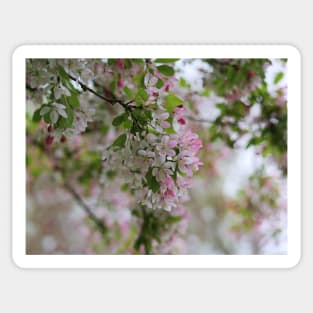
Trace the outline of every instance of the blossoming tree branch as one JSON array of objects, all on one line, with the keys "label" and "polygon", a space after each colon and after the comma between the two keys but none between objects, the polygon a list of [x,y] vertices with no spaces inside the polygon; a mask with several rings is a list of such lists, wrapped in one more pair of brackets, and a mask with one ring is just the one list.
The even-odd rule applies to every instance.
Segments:
[{"label": "blossoming tree branch", "polygon": [[[27,95],[27,168],[29,188],[42,177],[50,177],[51,184],[65,191],[85,214],[84,226],[93,244],[89,247],[94,253],[179,253],[179,241],[184,237],[192,211],[186,209],[185,204],[189,198],[189,191],[196,176],[207,175],[219,158],[218,150],[255,147],[258,154],[271,158],[284,178],[287,172],[286,161],[287,144],[286,139],[286,88],[276,88],[274,95],[270,92],[266,78],[266,70],[272,63],[266,59],[209,59],[199,60],[200,88],[189,83],[182,74],[183,66],[195,60],[163,59],[28,59],[26,83]],[[270,194],[254,212],[240,212],[246,224],[252,228],[262,219],[268,218],[269,212],[260,209],[269,201],[274,208],[278,198],[273,187]],[[269,185],[268,179],[259,171],[259,187]],[[279,71],[274,78],[273,86],[278,85],[284,74]],[[239,201],[230,201],[228,206],[236,213]],[[283,66],[287,61],[279,60]],[[250,198],[247,190],[244,196]]]}]

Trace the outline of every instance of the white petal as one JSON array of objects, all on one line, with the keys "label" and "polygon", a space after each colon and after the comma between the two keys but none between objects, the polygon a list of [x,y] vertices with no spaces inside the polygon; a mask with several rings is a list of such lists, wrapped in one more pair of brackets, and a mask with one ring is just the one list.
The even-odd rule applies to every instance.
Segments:
[{"label": "white petal", "polygon": [[138,155],[142,156],[146,156],[146,151],[143,150],[139,150],[138,153]]},{"label": "white petal", "polygon": [[54,88],[54,95],[56,99],[60,99],[62,94],[62,89],[61,88],[57,86],[57,87]]},{"label": "white petal", "polygon": [[50,113],[50,118],[52,123],[55,124],[57,121],[59,116],[58,113],[54,110],[53,109]]},{"label": "white petal", "polygon": [[66,112],[62,109],[59,109],[57,110],[60,115],[65,118],[69,117],[68,116]]},{"label": "white petal", "polygon": [[50,113],[51,107],[46,106],[42,108],[40,112],[40,116],[42,116],[48,113],[49,111]]},{"label": "white petal", "polygon": [[155,153],[152,151],[147,151],[146,153],[148,157],[154,158],[155,157]]},{"label": "white petal", "polygon": [[169,116],[169,113],[167,112],[163,112],[165,113],[160,114],[159,119],[162,120],[167,120]]},{"label": "white petal", "polygon": [[165,162],[164,167],[168,169],[171,168],[171,169],[176,165],[172,162]]},{"label": "white petal", "polygon": [[64,105],[59,103],[55,103],[53,104],[56,108],[60,109],[64,109],[63,110],[67,107]]},{"label": "white petal", "polygon": [[69,90],[65,87],[64,86],[63,90],[66,96],[70,96],[71,94]]}]

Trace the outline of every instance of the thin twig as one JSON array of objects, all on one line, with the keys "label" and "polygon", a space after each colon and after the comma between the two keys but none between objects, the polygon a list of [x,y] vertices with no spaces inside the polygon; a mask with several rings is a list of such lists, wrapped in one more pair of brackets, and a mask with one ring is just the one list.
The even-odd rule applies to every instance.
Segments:
[{"label": "thin twig", "polygon": [[100,219],[93,213],[91,209],[83,200],[80,196],[70,184],[66,183],[64,183],[64,186],[67,191],[71,194],[76,201],[83,209],[88,216],[94,223],[101,233],[104,234],[107,230],[107,228],[101,219]]},{"label": "thin twig", "polygon": [[194,122],[205,123],[211,124],[214,122],[206,119],[200,118],[196,118],[192,116],[187,115],[189,116],[186,116],[187,119]]},{"label": "thin twig", "polygon": [[127,102],[126,103],[118,99],[110,99],[100,94],[86,85],[78,79],[66,72],[65,72],[68,77],[72,80],[78,83],[83,90],[86,91],[86,90],[90,92],[99,98],[113,105],[116,103],[120,104],[125,109],[130,109],[129,104],[135,101],[133,100],[131,100]]},{"label": "thin twig", "polygon": [[[84,211],[87,215],[93,222],[100,232],[103,234],[107,231],[107,228],[103,221],[93,213],[92,209],[88,206],[76,191],[69,183],[65,182],[63,184],[64,187],[72,196]],[[53,167],[56,171],[60,172],[63,177],[63,171],[61,167],[60,167],[48,152],[43,144],[35,140],[32,140],[31,143],[37,147],[48,156],[53,163]]]}]

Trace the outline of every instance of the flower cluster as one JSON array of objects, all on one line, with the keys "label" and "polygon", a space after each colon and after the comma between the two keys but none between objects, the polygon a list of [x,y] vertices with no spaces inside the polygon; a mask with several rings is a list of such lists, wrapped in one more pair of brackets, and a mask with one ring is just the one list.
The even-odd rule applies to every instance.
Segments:
[{"label": "flower cluster", "polygon": [[166,120],[169,115],[166,111],[155,117],[151,125],[158,125],[159,132],[152,133],[144,131],[140,134],[127,134],[127,138],[125,142],[125,146],[116,153],[114,145],[109,148],[104,155],[105,163],[108,168],[115,168],[122,171],[135,195],[137,202],[145,207],[153,209],[164,209],[170,212],[181,201],[186,197],[186,191],[191,185],[191,178],[194,172],[198,170],[201,163],[197,155],[198,151],[202,147],[202,143],[198,136],[187,129],[183,129],[178,133],[169,134],[163,131],[170,126]]}]

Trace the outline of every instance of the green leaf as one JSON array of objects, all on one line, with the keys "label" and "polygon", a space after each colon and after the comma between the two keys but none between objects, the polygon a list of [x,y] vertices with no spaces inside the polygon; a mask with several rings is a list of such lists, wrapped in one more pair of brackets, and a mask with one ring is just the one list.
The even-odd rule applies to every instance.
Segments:
[{"label": "green leaf", "polygon": [[171,58],[167,59],[165,59],[159,58],[161,59],[156,59],[155,62],[158,63],[164,63],[162,64],[167,63],[173,63],[179,60],[180,59],[169,59]]},{"label": "green leaf", "polygon": [[148,114],[144,112],[146,111],[140,108],[135,108],[132,112],[133,117],[143,124],[147,123],[147,121],[151,118],[147,115]]},{"label": "green leaf", "polygon": [[132,67],[131,60],[129,59],[124,59],[124,64],[126,69],[128,69]]},{"label": "green leaf", "polygon": [[143,64],[144,62],[144,60],[142,59],[130,59],[131,61],[137,64]]},{"label": "green leaf", "polygon": [[80,103],[78,98],[76,94],[75,93],[71,93],[71,96],[67,97],[67,100],[70,105],[75,108],[79,108],[80,107]]},{"label": "green leaf", "polygon": [[125,183],[121,185],[121,191],[126,192],[129,188],[129,184],[127,183]]},{"label": "green leaf", "polygon": [[173,127],[173,126],[170,127],[163,130],[168,134],[175,134],[176,132]]},{"label": "green leaf", "polygon": [[117,87],[118,79],[118,78],[117,74],[115,74],[111,83],[110,84],[110,91],[114,93]]},{"label": "green leaf", "polygon": [[126,140],[127,138],[126,134],[121,134],[120,136],[116,138],[112,145],[114,147],[121,149],[124,147],[125,147]]},{"label": "green leaf", "polygon": [[159,90],[164,84],[164,82],[160,79],[158,79],[156,86]]},{"label": "green leaf", "polygon": [[146,73],[142,73],[144,74],[137,75],[135,81],[136,79],[137,83],[138,88],[146,88],[145,83],[145,79]]},{"label": "green leaf", "polygon": [[108,64],[111,65],[115,64],[116,63],[116,59],[108,59]]},{"label": "green leaf", "polygon": [[173,76],[175,72],[173,68],[169,66],[165,65],[160,65],[162,66],[158,66],[157,69],[160,73],[166,76]]},{"label": "green leaf", "polygon": [[146,179],[148,187],[155,193],[159,191],[160,189],[160,185],[158,181],[156,180],[155,176],[152,175],[152,168],[150,167],[146,175]]},{"label": "green leaf", "polygon": [[43,116],[44,121],[49,124],[51,123],[50,115],[49,112]]},{"label": "green leaf", "polygon": [[41,120],[41,116],[40,114],[41,108],[40,108],[36,110],[33,115],[32,121],[36,123],[40,121]]},{"label": "green leaf", "polygon": [[116,127],[120,125],[125,121],[127,120],[128,116],[128,114],[126,113],[124,113],[114,118],[112,122],[112,125]]},{"label": "green leaf", "polygon": [[190,87],[190,83],[189,85],[185,79],[181,77],[179,81],[181,87],[187,88],[185,87]]},{"label": "green leaf", "polygon": [[146,116],[148,120],[152,120],[153,116],[152,115],[152,111],[148,109],[143,109],[143,112],[145,116]]},{"label": "green leaf", "polygon": [[182,99],[178,97],[174,94],[170,92],[165,99],[165,107],[168,112],[172,113],[174,111],[177,106],[182,105],[183,101]]},{"label": "green leaf", "polygon": [[278,84],[282,79],[284,77],[284,73],[282,72],[278,72],[275,76],[274,80],[274,84]]},{"label": "green leaf", "polygon": [[62,66],[58,64],[57,67],[58,71],[60,75],[63,79],[68,80],[69,78],[66,72]]},{"label": "green leaf", "polygon": [[216,106],[219,110],[220,108],[221,113],[223,114],[227,111],[228,107],[228,105],[224,103],[217,103]]},{"label": "green leaf", "polygon": [[139,96],[145,101],[147,101],[149,97],[146,91],[144,90],[146,89],[141,88],[138,90],[138,94],[137,92],[138,96]]},{"label": "green leaf", "polygon": [[208,88],[204,88],[200,94],[202,96],[206,97],[210,96],[211,92],[212,91]]},{"label": "green leaf", "polygon": [[100,129],[101,133],[102,133],[106,135],[110,129],[110,127],[108,126],[109,125],[103,124]]},{"label": "green leaf", "polygon": [[131,129],[133,125],[133,124],[132,120],[126,119],[128,120],[125,120],[123,124],[123,128],[127,129]]},{"label": "green leaf", "polygon": [[116,175],[116,171],[112,170],[108,170],[106,174],[108,178],[113,179]]},{"label": "green leaf", "polygon": [[133,98],[133,93],[131,89],[126,86],[125,86],[123,90],[124,90],[124,92],[128,98]]},{"label": "green leaf", "polygon": [[263,137],[254,137],[250,139],[246,147],[247,148],[254,145],[258,145],[265,140],[264,139]]},{"label": "green leaf", "polygon": [[173,224],[181,221],[182,220],[182,216],[169,216],[167,220],[167,221],[169,224]]},{"label": "green leaf", "polygon": [[68,107],[67,109],[66,107],[66,111],[68,115],[68,118],[66,119],[67,127],[72,127],[74,119],[74,112],[72,108]]}]

